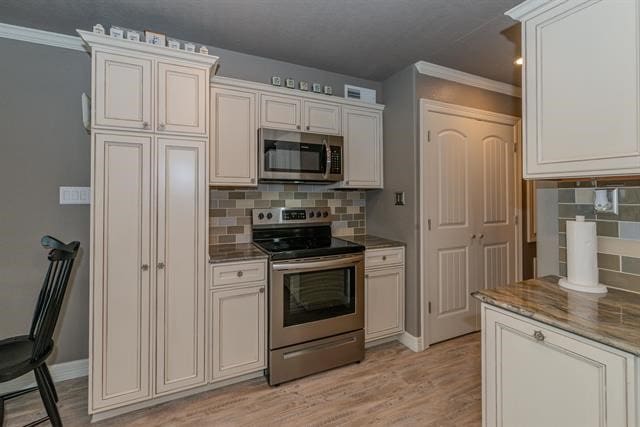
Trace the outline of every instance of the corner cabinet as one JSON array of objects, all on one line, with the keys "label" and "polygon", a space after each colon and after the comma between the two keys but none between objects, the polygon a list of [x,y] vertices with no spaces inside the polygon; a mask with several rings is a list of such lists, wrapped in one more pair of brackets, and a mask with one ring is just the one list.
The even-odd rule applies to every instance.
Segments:
[{"label": "corner cabinet", "polygon": [[483,360],[483,425],[487,427],[506,426],[536,427],[541,426],[636,426],[637,419],[636,358],[632,355],[512,313],[484,304],[482,308]]},{"label": "corner cabinet", "polygon": [[513,18],[522,21],[524,102],[523,115],[524,144],[523,157],[525,178],[534,179],[639,174],[640,170],[640,72],[640,8],[638,0],[577,0],[564,2],[529,0],[506,13]]},{"label": "corner cabinet", "polygon": [[379,339],[397,335],[404,332],[405,280],[404,247],[397,248],[369,249],[365,251],[365,341],[369,342]]},{"label": "corner cabinet", "polygon": [[332,184],[332,188],[357,189],[383,189],[383,160],[382,117],[384,106],[377,104],[371,104],[329,96],[290,90],[267,85],[222,77],[213,77],[211,85],[210,128],[210,184],[216,186],[258,186],[258,160],[257,136],[259,128],[264,128],[329,135],[339,135],[344,137],[343,165],[345,179],[341,182]]},{"label": "corner cabinet", "polygon": [[82,31],[78,31],[92,55],[92,175],[90,278],[89,414],[102,417],[126,410],[127,405],[150,405],[159,397],[207,385],[206,343],[208,178],[207,173],[209,73],[217,57],[174,50]]}]

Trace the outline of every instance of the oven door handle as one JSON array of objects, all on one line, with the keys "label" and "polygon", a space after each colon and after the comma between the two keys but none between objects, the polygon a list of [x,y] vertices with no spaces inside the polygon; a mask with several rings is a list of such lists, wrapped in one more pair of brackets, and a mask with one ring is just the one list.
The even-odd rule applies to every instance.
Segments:
[{"label": "oven door handle", "polygon": [[331,150],[329,144],[328,144],[326,139],[323,139],[322,144],[325,149],[326,160],[325,171],[322,178],[326,179],[330,173],[331,167]]},{"label": "oven door handle", "polygon": [[272,263],[272,270],[299,270],[318,269],[332,267],[337,267],[345,265],[353,265],[364,260],[362,255],[355,255],[357,256],[341,257],[329,260],[308,261],[302,262],[298,262],[296,261],[292,262]]}]

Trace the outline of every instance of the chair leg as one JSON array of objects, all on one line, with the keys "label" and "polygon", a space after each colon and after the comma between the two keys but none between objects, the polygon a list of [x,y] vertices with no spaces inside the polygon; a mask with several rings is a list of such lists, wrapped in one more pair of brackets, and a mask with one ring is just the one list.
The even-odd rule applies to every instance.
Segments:
[{"label": "chair leg", "polygon": [[3,427],[4,425],[4,399],[0,398],[0,427]]},{"label": "chair leg", "polygon": [[53,396],[56,403],[59,401],[58,395],[53,381],[46,363],[43,363],[41,366],[44,374],[46,378]]},{"label": "chair leg", "polygon": [[34,369],[36,379],[41,396],[44,405],[50,421],[53,427],[63,427],[53,394],[49,388],[46,377],[41,366]]}]

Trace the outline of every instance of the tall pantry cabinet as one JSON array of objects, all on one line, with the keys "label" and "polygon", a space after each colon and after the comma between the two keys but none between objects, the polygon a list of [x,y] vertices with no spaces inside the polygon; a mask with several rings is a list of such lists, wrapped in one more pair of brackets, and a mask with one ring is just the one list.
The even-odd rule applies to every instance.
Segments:
[{"label": "tall pantry cabinet", "polygon": [[211,69],[217,62],[217,57],[181,51],[79,31],[92,56],[92,157],[90,353],[89,382],[89,413],[95,414],[206,384],[206,344],[205,321],[207,242],[207,161],[209,101],[208,83]]}]

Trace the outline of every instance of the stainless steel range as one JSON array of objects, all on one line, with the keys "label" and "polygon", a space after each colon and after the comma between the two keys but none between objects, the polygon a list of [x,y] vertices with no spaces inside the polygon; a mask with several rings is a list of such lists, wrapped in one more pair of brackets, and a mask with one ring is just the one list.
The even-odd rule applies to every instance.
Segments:
[{"label": "stainless steel range", "polygon": [[270,255],[269,302],[269,383],[273,385],[339,366],[359,361],[364,358],[364,246],[332,237],[331,232],[331,217],[329,208],[275,208],[275,209],[253,209],[253,242]]}]

